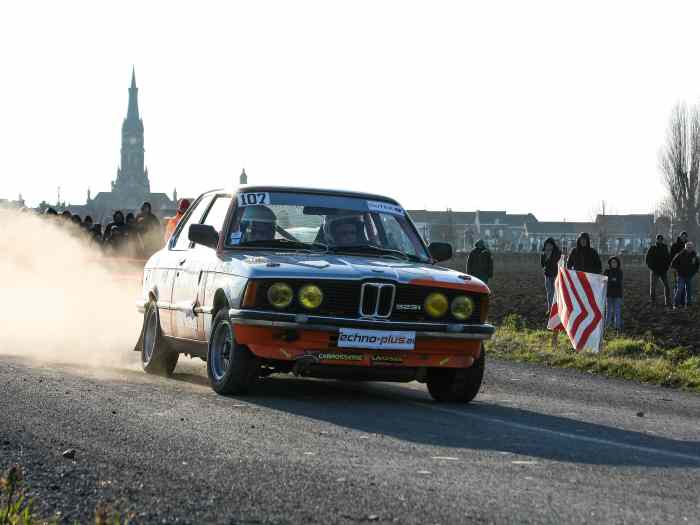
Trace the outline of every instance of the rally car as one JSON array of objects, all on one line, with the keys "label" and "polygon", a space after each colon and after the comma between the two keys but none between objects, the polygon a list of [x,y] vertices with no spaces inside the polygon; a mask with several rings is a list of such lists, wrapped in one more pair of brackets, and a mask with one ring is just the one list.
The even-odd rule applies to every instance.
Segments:
[{"label": "rally car", "polygon": [[435,265],[453,256],[450,244],[434,242],[426,246],[406,211],[393,198],[363,193],[284,187],[254,186],[231,192],[217,190],[204,193],[191,205],[166,246],[151,257],[144,267],[143,290],[137,306],[144,315],[142,332],[135,350],[140,350],[144,371],[167,376],[173,373],[180,353],[205,359],[211,387],[219,394],[244,394],[261,377],[274,373],[291,373],[301,376],[356,380],[425,382],[434,400],[464,402],[472,401],[480,387],[484,370],[484,341],[491,337],[495,328],[487,322],[490,290],[477,278]]}]

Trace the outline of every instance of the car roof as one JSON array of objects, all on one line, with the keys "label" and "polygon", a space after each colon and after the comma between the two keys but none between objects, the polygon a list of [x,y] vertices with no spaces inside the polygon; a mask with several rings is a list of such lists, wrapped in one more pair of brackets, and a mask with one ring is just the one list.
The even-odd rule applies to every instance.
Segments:
[{"label": "car roof", "polygon": [[385,196],[374,194],[359,192],[339,190],[300,187],[282,186],[273,186],[252,185],[240,187],[236,191],[255,192],[278,192],[303,193],[321,195],[343,196],[373,200],[378,200],[388,202],[396,205],[400,204],[395,200]]}]

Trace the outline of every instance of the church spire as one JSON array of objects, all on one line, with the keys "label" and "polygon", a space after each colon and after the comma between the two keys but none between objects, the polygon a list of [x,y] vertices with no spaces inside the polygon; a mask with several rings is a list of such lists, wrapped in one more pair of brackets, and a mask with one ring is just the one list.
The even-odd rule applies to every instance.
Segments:
[{"label": "church spire", "polygon": [[132,65],[132,76],[131,85],[129,89],[129,99],[127,116],[127,120],[139,121],[138,98],[138,89],[136,85],[135,74],[135,69]]}]

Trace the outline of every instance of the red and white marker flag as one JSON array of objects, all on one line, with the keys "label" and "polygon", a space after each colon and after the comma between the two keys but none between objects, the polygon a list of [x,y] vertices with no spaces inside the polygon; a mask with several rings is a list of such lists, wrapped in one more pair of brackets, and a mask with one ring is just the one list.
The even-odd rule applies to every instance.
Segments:
[{"label": "red and white marker flag", "polygon": [[605,325],[603,314],[605,307],[607,288],[607,277],[602,275],[580,272],[568,269],[560,264],[555,283],[555,292],[547,329],[557,331],[565,331],[576,351],[588,349],[594,352],[599,352]]}]

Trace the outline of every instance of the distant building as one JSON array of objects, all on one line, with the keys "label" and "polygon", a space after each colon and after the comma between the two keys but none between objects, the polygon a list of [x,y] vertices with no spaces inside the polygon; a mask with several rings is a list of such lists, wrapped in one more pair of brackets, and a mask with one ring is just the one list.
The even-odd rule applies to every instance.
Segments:
[{"label": "distant building", "polygon": [[653,214],[629,214],[627,215],[597,215],[596,221],[599,250],[605,253],[618,253],[625,252],[638,253],[646,250],[650,245],[655,234],[654,219]]},{"label": "distant building", "polygon": [[19,209],[25,207],[25,202],[21,194],[20,194],[17,200],[12,200],[0,198],[0,209]]},{"label": "distant building", "polygon": [[151,192],[150,183],[144,157],[144,125],[139,113],[138,100],[138,91],[135,78],[135,71],[132,71],[131,85],[129,89],[129,96],[127,114],[122,124],[120,165],[117,170],[116,179],[111,182],[111,191],[97,193],[93,198],[88,188],[86,204],[77,206],[73,205],[66,206],[70,211],[82,215],[91,215],[96,222],[107,222],[115,210],[121,210],[125,212],[138,211],[143,202],[150,202],[154,213],[162,218],[166,215],[174,215],[177,205],[177,193],[175,189],[172,200],[164,193]]},{"label": "distant building", "polygon": [[603,254],[622,253],[642,253],[648,248],[657,233],[668,235],[668,223],[661,218],[655,223],[652,214],[598,215],[595,222],[539,222],[534,214],[510,214],[505,211],[489,211],[479,210],[472,212],[457,211],[407,210],[421,235],[427,242],[437,241],[450,242],[457,251],[470,251],[477,239],[482,239],[493,251],[524,252],[540,251],[546,239],[552,236],[565,251],[572,250],[581,232],[589,232],[593,246]]},{"label": "distant building", "polygon": [[575,247],[576,241],[581,233],[586,232],[591,236],[591,245],[603,254],[628,253],[643,253],[650,245],[656,231],[653,214],[629,214],[627,215],[597,215],[595,222],[536,222],[528,225],[526,235],[530,246],[533,251],[541,250],[546,239],[550,237],[554,238],[563,250],[568,251]]},{"label": "distant building", "polygon": [[505,211],[479,211],[471,212],[453,211],[409,210],[408,213],[416,225],[419,232],[427,242],[436,241],[450,242],[456,250],[470,251],[477,240],[481,239],[485,241],[491,249],[506,251],[519,251],[527,248],[528,244],[526,237],[526,224],[537,222],[536,217],[532,214],[509,214]]},{"label": "distant building", "polygon": [[542,250],[545,240],[551,237],[555,240],[562,250],[568,251],[574,247],[577,239],[581,233],[588,232],[591,236],[595,236],[596,224],[591,222],[563,222],[556,221],[552,222],[539,222],[526,225],[526,237],[531,251],[538,251]]}]

